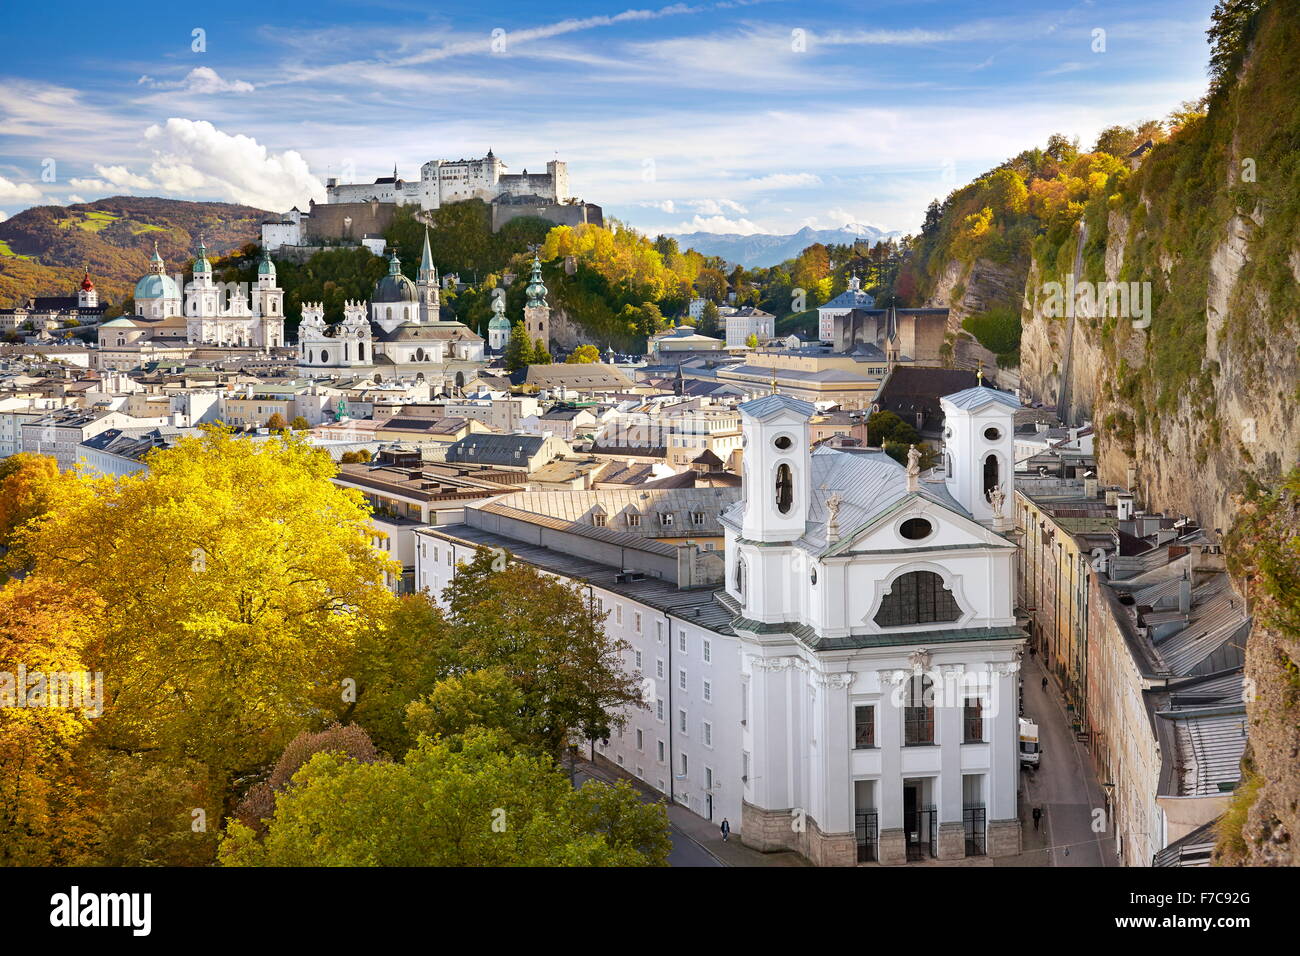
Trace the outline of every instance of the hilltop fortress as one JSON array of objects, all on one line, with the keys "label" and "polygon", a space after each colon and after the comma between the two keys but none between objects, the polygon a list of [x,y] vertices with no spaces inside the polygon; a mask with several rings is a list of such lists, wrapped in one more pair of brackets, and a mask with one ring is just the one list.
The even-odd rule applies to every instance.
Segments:
[{"label": "hilltop fortress", "polygon": [[490,149],[483,159],[433,160],[421,165],[419,181],[407,181],[399,178],[395,166],[392,176],[377,178],[373,183],[341,184],[334,178],[327,179],[327,200],[329,204],[367,202],[373,200],[400,205],[419,205],[423,210],[436,209],[443,204],[477,198],[491,203],[501,197],[532,197],[558,204],[570,199],[567,164],[557,160],[546,163],[546,173],[507,174],[505,165]]},{"label": "hilltop fortress", "polygon": [[419,180],[402,180],[395,165],[392,174],[367,183],[340,183],[335,177],[326,180],[327,202],[319,206],[312,202],[306,212],[295,208],[277,218],[263,221],[262,246],[288,255],[295,246],[303,256],[322,245],[339,242],[363,244],[379,255],[385,248],[382,235],[393,220],[398,206],[417,206],[422,211],[435,210],[447,204],[477,199],[487,202],[491,211],[491,227],[494,232],[513,219],[526,216],[542,218],[558,225],[603,224],[602,208],[570,196],[567,163],[556,160],[546,163],[546,173],[507,173],[507,166],[490,151],[482,159],[432,160],[421,165]]}]

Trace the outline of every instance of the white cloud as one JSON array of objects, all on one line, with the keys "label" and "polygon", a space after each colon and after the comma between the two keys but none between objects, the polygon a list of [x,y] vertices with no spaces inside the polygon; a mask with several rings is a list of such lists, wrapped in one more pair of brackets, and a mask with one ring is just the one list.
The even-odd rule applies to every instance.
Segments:
[{"label": "white cloud", "polygon": [[663,231],[678,234],[687,234],[697,232],[750,235],[757,234],[768,234],[767,230],[746,219],[731,219],[721,216],[713,216],[707,217],[696,215],[689,221]]},{"label": "white cloud", "polygon": [[669,199],[660,201],[646,201],[639,204],[644,207],[658,209],[659,211],[671,214],[676,212],[676,207],[673,200]]},{"label": "white cloud", "polygon": [[88,202],[85,198],[76,194],[70,194],[67,198],[67,202],[73,204],[82,204]]},{"label": "white cloud", "polygon": [[149,126],[144,139],[153,148],[155,157],[150,167],[151,178],[167,193],[212,196],[270,210],[279,210],[303,204],[309,199],[324,200],[324,187],[300,154],[292,149],[274,154],[252,137],[225,133],[208,122],[172,117],[165,124]]},{"label": "white cloud", "polygon": [[0,201],[23,200],[35,200],[41,197],[41,191],[30,184],[22,183],[15,183],[3,177],[0,177]]},{"label": "white cloud", "polygon": [[706,215],[719,215],[725,212],[729,212],[744,215],[749,211],[737,202],[726,199],[702,199],[686,201],[685,205],[699,213]]},{"label": "white cloud", "polygon": [[124,166],[106,166],[95,163],[94,168],[97,174],[114,187],[146,189],[152,188],[154,184],[146,178],[132,173]]},{"label": "white cloud", "polygon": [[142,75],[137,81],[139,85],[162,90],[182,90],[193,93],[204,94],[235,93],[246,93],[254,91],[254,85],[243,80],[228,80],[220,76],[214,69],[207,67],[195,67],[181,81],[159,81],[148,75]]},{"label": "white cloud", "polygon": [[821,185],[823,180],[817,175],[810,173],[775,173],[746,180],[746,185],[761,188],[792,188]]}]

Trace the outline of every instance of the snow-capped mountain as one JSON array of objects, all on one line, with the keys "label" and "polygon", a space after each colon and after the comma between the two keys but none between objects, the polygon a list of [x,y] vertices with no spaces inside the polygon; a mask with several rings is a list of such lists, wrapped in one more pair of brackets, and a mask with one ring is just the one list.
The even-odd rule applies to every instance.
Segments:
[{"label": "snow-capped mountain", "polygon": [[838,229],[820,230],[805,227],[790,235],[762,234],[741,235],[700,232],[685,234],[673,234],[683,249],[691,248],[705,255],[722,257],[731,263],[738,263],[748,268],[772,266],[796,256],[805,248],[816,243],[831,244],[847,244],[859,241],[873,244],[880,239],[900,237],[903,233],[897,230],[886,231],[876,226],[856,223],[850,223]]}]

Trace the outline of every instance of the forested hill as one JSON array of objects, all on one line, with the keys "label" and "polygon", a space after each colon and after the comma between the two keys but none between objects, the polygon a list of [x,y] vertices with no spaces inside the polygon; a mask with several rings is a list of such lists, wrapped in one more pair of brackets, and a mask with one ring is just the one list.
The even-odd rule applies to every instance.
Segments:
[{"label": "forested hill", "polygon": [[136,280],[147,271],[155,240],[170,271],[180,270],[189,259],[201,232],[214,256],[259,240],[261,221],[270,214],[252,207],[228,203],[184,201],[150,197],[119,196],[71,206],[41,206],[29,208],[0,223],[0,306],[10,306],[29,295],[70,295],[86,269],[91,273],[103,298],[117,305],[129,293]]}]

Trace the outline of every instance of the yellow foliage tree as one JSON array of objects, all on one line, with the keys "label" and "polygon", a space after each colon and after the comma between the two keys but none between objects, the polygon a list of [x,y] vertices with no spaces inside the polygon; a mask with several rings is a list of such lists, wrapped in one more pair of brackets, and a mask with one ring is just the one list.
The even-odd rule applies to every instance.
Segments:
[{"label": "yellow foliage tree", "polygon": [[105,747],[131,752],[154,751],[175,762],[192,759],[206,765],[216,784],[270,761],[300,730],[313,729],[346,707],[348,670],[354,668],[357,634],[365,620],[382,613],[393,597],[383,586],[383,573],[397,571],[396,563],[372,547],[367,507],[358,492],[340,489],[328,481],[335,469],[328,457],[288,433],[260,442],[238,439],[226,428],[214,428],[151,456],[150,471],[118,479],[85,477],[58,485],[48,517],[18,532],[34,560],[37,579],[96,595],[102,606],[102,639],[87,662],[104,673],[110,703],[98,729]]}]

